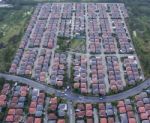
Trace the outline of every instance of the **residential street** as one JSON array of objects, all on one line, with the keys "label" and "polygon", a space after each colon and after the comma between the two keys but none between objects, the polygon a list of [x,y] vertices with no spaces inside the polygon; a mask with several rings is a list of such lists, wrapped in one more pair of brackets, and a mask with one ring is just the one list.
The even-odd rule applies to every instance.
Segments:
[{"label": "residential street", "polygon": [[40,83],[29,79],[18,76],[12,75],[1,73],[0,72],[0,77],[5,78],[7,80],[11,80],[15,82],[17,81],[17,82],[29,85],[30,86],[36,88],[40,90],[44,90],[47,93],[52,93],[56,95],[57,96],[61,97],[65,99],[74,101],[75,102],[82,102],[86,103],[90,102],[90,103],[107,102],[111,102],[127,98],[131,96],[133,96],[139,93],[144,89],[148,88],[150,85],[150,78],[144,81],[144,82],[137,86],[133,88],[128,90],[114,95],[108,96],[106,96],[101,99],[98,98],[100,97],[88,96],[81,96],[78,94],[73,93],[69,90],[65,92],[63,92],[60,90],[59,90],[49,87],[45,84]]}]

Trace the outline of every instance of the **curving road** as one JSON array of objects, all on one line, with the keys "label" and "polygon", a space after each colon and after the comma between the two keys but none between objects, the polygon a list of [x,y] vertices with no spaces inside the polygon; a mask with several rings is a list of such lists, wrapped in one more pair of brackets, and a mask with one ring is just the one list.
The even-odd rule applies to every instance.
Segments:
[{"label": "curving road", "polygon": [[150,78],[144,81],[144,82],[137,86],[133,88],[128,90],[114,95],[106,96],[102,99],[99,99],[101,98],[94,96],[96,97],[92,96],[82,96],[78,94],[76,94],[72,92],[70,91],[72,90],[66,90],[65,92],[60,90],[58,90],[48,86],[45,84],[40,83],[33,80],[28,79],[23,77],[12,75],[1,73],[0,74],[1,79],[2,77],[6,79],[6,80],[10,80],[25,84],[30,85],[28,86],[34,87],[40,90],[44,90],[47,93],[54,93],[55,95],[63,98],[69,100],[76,102],[94,103],[103,102],[111,102],[127,98],[131,96],[133,96],[141,92],[142,90],[147,88],[150,87]]}]

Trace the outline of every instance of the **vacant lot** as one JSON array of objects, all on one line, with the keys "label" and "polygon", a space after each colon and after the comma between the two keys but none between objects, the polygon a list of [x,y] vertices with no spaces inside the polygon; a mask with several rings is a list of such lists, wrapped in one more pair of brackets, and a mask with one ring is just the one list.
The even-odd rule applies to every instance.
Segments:
[{"label": "vacant lot", "polygon": [[22,36],[28,23],[26,22],[28,22],[33,10],[33,8],[32,7],[28,7],[24,6],[20,9],[18,9],[16,10],[12,8],[8,9],[0,9],[0,71],[4,71],[8,70],[14,54],[15,53],[17,49]]},{"label": "vacant lot", "polygon": [[70,46],[71,50],[78,52],[85,52],[85,49],[86,43],[85,39],[72,39],[71,41],[71,45]]},{"label": "vacant lot", "polygon": [[64,51],[62,52],[67,51],[68,51],[69,46],[70,44],[69,45],[70,39],[66,37],[58,37],[57,42],[57,44],[59,48],[57,49],[60,51]]},{"label": "vacant lot", "polygon": [[127,5],[130,16],[129,21],[128,19],[128,24],[135,47],[136,50],[142,65],[144,71],[146,76],[149,77],[150,75],[150,4],[147,0],[141,1],[136,0],[129,3],[126,3]]}]

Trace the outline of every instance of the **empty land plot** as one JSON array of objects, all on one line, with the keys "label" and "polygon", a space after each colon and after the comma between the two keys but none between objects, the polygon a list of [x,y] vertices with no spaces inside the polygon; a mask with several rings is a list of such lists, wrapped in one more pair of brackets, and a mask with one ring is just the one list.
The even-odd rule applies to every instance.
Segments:
[{"label": "empty land plot", "polygon": [[72,39],[70,43],[70,49],[76,52],[81,52],[85,53],[85,49],[86,43],[85,39]]},{"label": "empty land plot", "polygon": [[28,21],[32,13],[33,9],[32,7],[23,6],[21,9],[16,10],[12,8],[11,9],[7,8],[3,9],[2,7],[0,10],[0,71],[8,71],[11,64],[11,62],[13,58],[13,56],[17,49],[19,44],[20,39],[24,32],[24,30],[26,27],[26,23],[28,23]]}]

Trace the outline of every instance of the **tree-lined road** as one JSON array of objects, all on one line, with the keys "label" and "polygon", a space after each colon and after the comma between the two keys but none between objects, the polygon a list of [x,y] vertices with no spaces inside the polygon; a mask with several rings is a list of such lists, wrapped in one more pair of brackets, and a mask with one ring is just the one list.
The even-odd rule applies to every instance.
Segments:
[{"label": "tree-lined road", "polygon": [[116,94],[108,96],[103,97],[105,98],[100,99],[99,97],[93,96],[81,96],[80,94],[76,94],[72,92],[70,91],[72,90],[67,90],[65,91],[52,88],[45,84],[37,82],[33,80],[28,79],[20,76],[11,75],[2,73],[0,73],[0,77],[3,78],[5,78],[7,80],[12,80],[12,81],[21,83],[26,84],[32,87],[36,88],[40,90],[44,90],[46,93],[55,94],[55,95],[65,99],[70,100],[76,102],[94,103],[103,102],[111,102],[127,98],[131,96],[133,96],[141,92],[142,90],[147,88],[150,87],[150,78],[146,80],[142,83],[141,84],[126,91]]}]

